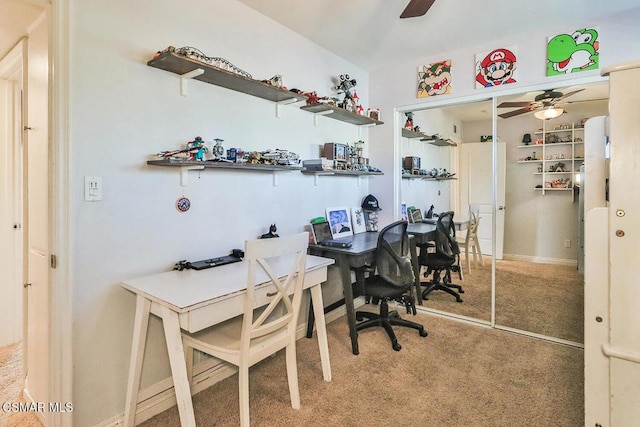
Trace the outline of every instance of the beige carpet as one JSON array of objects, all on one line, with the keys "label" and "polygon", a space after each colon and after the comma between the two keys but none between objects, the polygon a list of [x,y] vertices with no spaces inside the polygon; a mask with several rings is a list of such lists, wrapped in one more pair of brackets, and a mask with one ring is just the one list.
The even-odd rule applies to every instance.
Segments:
[{"label": "beige carpet", "polygon": [[[400,352],[393,351],[385,333],[379,327],[359,333],[360,355],[355,357],[350,351],[346,319],[342,317],[328,325],[333,382],[323,382],[316,339],[301,339],[298,345],[298,364],[302,408],[294,411],[290,406],[283,351],[251,368],[250,387],[250,406],[252,426],[443,426],[447,427],[584,426],[583,385],[583,351],[505,332],[462,323],[423,314],[414,317],[426,326],[430,336],[422,339],[415,330],[396,328],[399,340],[403,347]],[[194,404],[197,423],[201,426],[234,426],[239,424],[237,374],[194,396]],[[167,427],[180,425],[177,411],[174,407],[143,423],[144,427]]]},{"label": "beige carpet", "polygon": [[[26,402],[22,393],[22,344],[20,343],[0,348],[0,404],[7,402]],[[0,407],[0,427],[41,427],[42,425],[34,414],[29,412],[22,413],[4,412]]]},{"label": "beige carpet", "polygon": [[[584,343],[584,277],[572,266],[499,260],[496,265],[496,324],[580,343]],[[464,278],[461,282],[457,275],[453,275],[453,282],[462,285],[465,292],[462,296],[463,302],[458,304],[453,296],[441,291],[432,292],[423,306],[487,321],[491,319],[491,259],[485,255],[485,266],[472,267],[471,273],[467,273],[464,267]]]}]

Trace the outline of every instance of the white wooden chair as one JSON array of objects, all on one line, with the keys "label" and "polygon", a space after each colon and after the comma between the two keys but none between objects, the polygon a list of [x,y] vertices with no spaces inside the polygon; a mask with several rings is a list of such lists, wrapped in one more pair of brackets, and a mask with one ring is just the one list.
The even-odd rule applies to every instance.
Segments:
[{"label": "white wooden chair", "polygon": [[473,255],[474,264],[477,264],[479,259],[481,265],[484,266],[484,262],[477,234],[480,220],[480,218],[477,210],[470,208],[469,215],[469,225],[464,239],[460,236],[456,238],[460,246],[464,248],[466,265],[469,273],[470,273],[470,250]]},{"label": "white wooden chair", "polygon": [[[239,370],[239,390],[240,424],[247,427],[250,425],[249,406],[249,368],[258,362],[286,347],[286,364],[291,403],[294,409],[299,409],[300,401],[296,360],[296,328],[301,305],[308,239],[308,233],[304,232],[293,236],[247,241],[245,245],[245,262],[248,262],[248,278],[243,315],[193,334],[182,331],[185,350],[188,377],[191,384],[193,368],[193,348],[237,366]],[[287,263],[288,274],[280,279],[275,271],[280,270],[285,259]],[[264,298],[264,292],[259,290],[266,286],[273,286],[266,295],[270,300],[266,306],[259,298]]]}]

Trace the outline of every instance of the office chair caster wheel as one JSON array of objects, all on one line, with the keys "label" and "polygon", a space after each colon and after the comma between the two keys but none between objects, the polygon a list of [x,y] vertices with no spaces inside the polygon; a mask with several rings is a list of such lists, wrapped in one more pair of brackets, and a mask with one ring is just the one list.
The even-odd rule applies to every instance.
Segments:
[{"label": "office chair caster wheel", "polygon": [[427,337],[428,335],[427,331],[426,331],[423,329],[419,331],[420,336],[423,337]]},{"label": "office chair caster wheel", "polygon": [[356,312],[356,320],[358,321],[362,321],[364,318],[360,313]]},{"label": "office chair caster wheel", "polygon": [[401,346],[397,341],[396,339],[392,344],[392,348],[396,351],[400,351],[402,347]]},{"label": "office chair caster wheel", "polygon": [[457,297],[456,302],[461,303],[464,301],[460,298],[458,298]]}]

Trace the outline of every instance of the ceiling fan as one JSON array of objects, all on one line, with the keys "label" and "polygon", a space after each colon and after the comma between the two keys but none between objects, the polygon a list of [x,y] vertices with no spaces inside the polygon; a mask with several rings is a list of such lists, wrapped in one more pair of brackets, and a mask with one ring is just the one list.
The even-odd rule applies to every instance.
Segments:
[{"label": "ceiling fan", "polygon": [[519,109],[500,114],[499,117],[504,118],[508,118],[530,112],[536,112],[536,117],[541,119],[554,118],[562,114],[565,111],[555,105],[559,102],[566,98],[584,90],[585,89],[578,89],[564,94],[561,92],[550,89],[536,96],[533,101],[511,102],[504,102],[498,105],[497,108],[515,108],[519,107]]},{"label": "ceiling fan", "polygon": [[435,0],[410,0],[408,4],[405,8],[403,12],[401,13],[400,18],[410,18],[422,16],[426,14],[426,13],[431,7],[434,4]]}]

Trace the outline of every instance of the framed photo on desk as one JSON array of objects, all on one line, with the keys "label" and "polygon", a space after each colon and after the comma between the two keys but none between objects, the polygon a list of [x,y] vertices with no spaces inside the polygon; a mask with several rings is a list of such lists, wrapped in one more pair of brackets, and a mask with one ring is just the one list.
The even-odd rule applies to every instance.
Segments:
[{"label": "framed photo on desk", "polygon": [[329,223],[332,235],[334,239],[351,236],[353,233],[349,211],[349,209],[345,207],[338,207],[334,208],[326,208],[326,216]]}]

